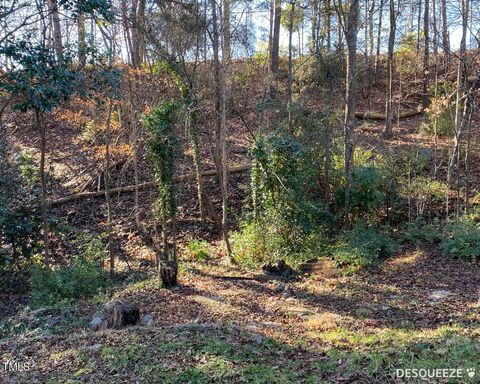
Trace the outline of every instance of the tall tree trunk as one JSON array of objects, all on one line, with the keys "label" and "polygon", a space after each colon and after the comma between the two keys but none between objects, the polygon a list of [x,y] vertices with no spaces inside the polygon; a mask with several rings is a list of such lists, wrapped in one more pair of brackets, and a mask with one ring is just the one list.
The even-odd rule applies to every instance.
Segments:
[{"label": "tall tree trunk", "polygon": [[471,187],[470,179],[471,175],[470,164],[471,140],[471,122],[473,106],[470,106],[469,109],[468,118],[466,122],[467,129],[466,134],[465,160],[465,202],[464,200],[465,206],[465,214],[470,214],[470,185]]},{"label": "tall tree trunk", "polygon": [[212,48],[213,52],[214,72],[214,83],[215,115],[215,119],[216,129],[218,133],[220,130],[220,126],[219,113],[221,106],[221,93],[220,76],[219,41],[219,33],[217,15],[217,6],[215,0],[211,0],[212,24]]},{"label": "tall tree trunk", "polygon": [[[222,197],[222,232],[228,257],[231,257],[231,248],[229,240],[227,224],[228,215],[228,163],[226,133],[226,120],[227,94],[226,73],[225,66],[222,70],[220,63],[220,49],[221,45],[218,37],[220,37],[217,20],[217,6],[215,0],[211,0],[212,14],[212,41],[214,68],[215,107],[215,121],[217,141],[216,149],[214,158],[219,178],[220,186]],[[222,30],[222,47],[224,40],[224,35],[225,31]],[[229,64],[224,62],[224,66]]]},{"label": "tall tree trunk", "polygon": [[[417,30],[417,35],[416,54],[418,55],[420,50],[421,32],[421,26],[422,6],[422,0],[419,0],[418,5],[418,11]],[[425,0],[423,1],[427,1],[429,0]]]},{"label": "tall tree trunk", "polygon": [[317,36],[318,12],[318,0],[312,0],[311,5],[312,9],[311,22],[311,51],[313,52],[317,52],[318,48]]},{"label": "tall tree trunk", "polygon": [[269,6],[269,31],[268,50],[268,54],[270,57],[272,53],[273,41],[274,18],[275,2],[274,0],[271,0]]},{"label": "tall tree trunk", "polygon": [[110,139],[111,134],[110,130],[111,126],[111,117],[113,106],[112,100],[110,100],[108,106],[106,122],[105,129],[105,164],[104,171],[105,193],[107,209],[107,216],[108,238],[108,250],[110,266],[110,273],[113,275],[115,272],[115,264],[113,248],[113,233],[112,212],[112,208],[110,192]]},{"label": "tall tree trunk", "polygon": [[446,0],[440,0],[441,13],[442,27],[442,41],[443,49],[445,56],[445,63],[448,67],[448,59],[450,51],[449,34],[448,28],[447,11],[447,7]]},{"label": "tall tree trunk", "polygon": [[53,32],[54,48],[56,56],[58,63],[62,65],[64,62],[63,47],[61,26],[60,22],[58,6],[57,0],[48,0],[49,11],[51,14],[53,26]]},{"label": "tall tree trunk", "polygon": [[423,98],[422,102],[424,111],[429,105],[429,96],[428,92],[429,82],[429,45],[430,41],[429,36],[429,4],[430,0],[424,0],[424,6],[425,4],[424,13],[424,46],[423,69],[423,82],[422,80],[423,88]]},{"label": "tall tree trunk", "polygon": [[439,41],[438,37],[437,18],[437,3],[436,5],[437,0],[432,0],[432,10],[431,8],[432,16],[432,21],[433,29],[432,38],[433,50],[435,57],[437,56],[438,52],[438,47]]},{"label": "tall tree trunk", "polygon": [[79,63],[81,67],[84,67],[86,63],[86,40],[85,19],[85,15],[83,11],[79,11],[78,16],[77,22],[78,40],[78,57]]},{"label": "tall tree trunk", "polygon": [[138,62],[139,66],[143,64],[145,56],[145,47],[146,43],[145,38],[145,14],[146,0],[139,0],[138,6],[137,17],[137,27],[138,33],[137,31],[138,57]]},{"label": "tall tree trunk", "polygon": [[222,42],[221,46],[222,50],[222,69],[220,73],[221,95],[221,114],[220,135],[219,135],[221,150],[220,159],[221,157],[221,181],[222,203],[222,231],[228,257],[231,259],[232,253],[228,231],[228,168],[227,127],[227,121],[228,89],[229,67],[231,63],[230,28],[229,18],[230,14],[229,5],[229,0],[224,0],[223,5],[224,5],[222,17]]},{"label": "tall tree trunk", "polygon": [[[454,172],[458,181],[459,166],[458,161],[458,155],[460,151],[460,145],[462,134],[464,120],[463,115],[465,114],[463,111],[465,105],[462,101],[464,97],[466,82],[464,70],[465,70],[466,52],[466,38],[468,26],[469,0],[461,0],[462,33],[459,51],[459,55],[457,71],[456,107],[455,116],[455,132],[453,148],[449,162],[447,173],[447,185],[450,189],[452,172]],[[450,203],[448,190],[447,189],[446,202],[446,213],[448,217]]]},{"label": "tall tree trunk", "polygon": [[385,138],[391,138],[393,135],[392,129],[393,113],[393,69],[394,47],[396,28],[396,20],[395,7],[394,0],[389,0],[390,26],[388,43],[387,66],[387,89],[386,112],[384,135]]},{"label": "tall tree trunk", "polygon": [[200,150],[200,140],[197,127],[197,113],[196,111],[197,105],[194,99],[190,97],[190,102],[188,106],[188,120],[190,140],[191,146],[193,150],[193,160],[195,169],[195,173],[197,186],[197,195],[201,220],[204,223],[206,219],[206,208],[204,202],[204,196],[203,179],[201,174],[202,170]]},{"label": "tall tree trunk", "polygon": [[385,0],[380,0],[379,11],[379,15],[378,26],[376,44],[375,66],[375,77],[374,81],[375,85],[378,81],[379,75],[379,62],[380,58],[381,40],[382,27],[383,13],[383,8]]},{"label": "tall tree trunk", "polygon": [[355,115],[356,99],[355,95],[356,85],[356,61],[357,39],[359,11],[359,0],[349,0],[348,18],[346,22],[346,41],[348,50],[347,59],[346,86],[346,105],[344,131],[344,135],[345,155],[344,159],[346,183],[345,190],[345,204],[344,223],[347,228],[350,226],[350,195],[351,173],[353,165],[354,141]]},{"label": "tall tree trunk", "polygon": [[456,106],[455,121],[456,132],[461,132],[462,112],[462,100],[464,96],[465,86],[465,76],[466,52],[466,38],[468,26],[469,0],[462,0],[461,18],[462,16],[462,36],[459,51],[459,56],[457,72]]},{"label": "tall tree trunk", "polygon": [[222,54],[223,60],[227,63],[229,63],[231,58],[231,53],[230,30],[230,0],[222,0],[222,8],[223,6],[222,15],[222,35],[223,41]]},{"label": "tall tree trunk", "polygon": [[[338,16],[337,29],[337,52],[342,52],[343,50],[343,37],[342,24],[340,20],[340,16]],[[339,0],[339,2],[340,4],[342,0]]]},{"label": "tall tree trunk", "polygon": [[132,41],[130,24],[129,22],[127,2],[126,0],[122,0],[120,4],[122,21],[123,30],[126,43],[126,49],[128,58],[130,63],[134,65],[134,55]]},{"label": "tall tree trunk", "polygon": [[373,18],[374,20],[375,7],[376,3],[375,0],[371,0],[371,4],[370,6],[368,22],[369,26],[369,56],[373,58],[374,52],[374,25]]},{"label": "tall tree trunk", "polygon": [[[145,43],[144,30],[145,32],[145,0],[133,0],[131,6],[130,19],[126,22],[131,24],[131,28],[128,29],[131,30],[131,40],[130,45],[131,49],[132,63],[135,67],[140,67],[143,62],[144,57]],[[125,7],[127,5],[122,5]]]},{"label": "tall tree trunk", "polygon": [[272,45],[270,55],[270,70],[273,77],[275,78],[277,74],[279,66],[279,48],[280,32],[281,10],[281,0],[274,0],[274,17],[273,26]]},{"label": "tall tree trunk", "polygon": [[45,166],[46,160],[46,122],[43,114],[37,108],[35,111],[35,118],[37,129],[40,134],[40,170],[39,168],[42,193],[42,198],[41,196],[42,205],[41,210],[43,231],[44,249],[44,263],[47,268],[50,266],[49,241],[49,227],[47,211],[48,210],[47,187]]},{"label": "tall tree trunk", "polygon": [[326,4],[325,20],[324,24],[325,24],[327,43],[327,50],[331,51],[331,0],[324,0]]},{"label": "tall tree trunk", "polygon": [[368,50],[369,44],[368,39],[369,35],[368,31],[369,21],[368,23],[369,11],[369,0],[364,0],[364,26],[363,24],[364,30],[364,61],[366,65],[367,77],[368,75],[368,70],[369,54]]},{"label": "tall tree trunk", "polygon": [[137,229],[140,229],[140,219],[139,196],[139,175],[138,158],[139,136],[139,131],[138,127],[137,114],[136,109],[133,113],[133,138],[134,144],[133,142],[134,148],[133,152],[134,170],[134,179],[135,183],[134,200],[135,221],[136,223]]},{"label": "tall tree trunk", "polygon": [[290,3],[291,6],[289,18],[289,33],[288,56],[288,82],[287,87],[289,112],[288,110],[288,124],[290,133],[292,134],[292,118],[291,114],[292,94],[292,69],[293,65],[292,60],[292,43],[293,27],[295,12],[295,0],[292,0]]},{"label": "tall tree trunk", "polygon": [[222,194],[222,227],[223,237],[227,252],[227,256],[231,259],[232,253],[228,231],[228,157],[226,121],[227,88],[226,78],[224,74],[222,77],[222,100],[221,123],[220,139],[221,145],[221,182],[222,186],[221,190]]}]

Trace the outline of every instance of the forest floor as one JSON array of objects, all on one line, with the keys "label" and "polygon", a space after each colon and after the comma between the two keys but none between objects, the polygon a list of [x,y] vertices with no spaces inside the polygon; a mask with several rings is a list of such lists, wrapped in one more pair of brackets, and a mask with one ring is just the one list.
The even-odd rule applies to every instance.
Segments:
[{"label": "forest floor", "polygon": [[10,334],[0,341],[0,354],[3,362],[10,360],[30,364],[30,370],[22,372],[1,372],[0,379],[5,383],[298,383],[369,383],[416,382],[396,377],[396,369],[417,368],[462,368],[464,377],[453,380],[443,379],[435,382],[479,382],[468,377],[466,369],[475,368],[480,373],[480,332],[479,269],[466,262],[451,260],[418,249],[402,253],[386,261],[376,271],[345,277],[329,259],[320,259],[303,265],[301,274],[289,281],[266,275],[242,275],[243,279],[225,279],[239,273],[215,260],[182,264],[180,287],[171,290],[163,289],[155,275],[117,289],[109,299],[138,302],[142,313],[151,313],[155,319],[155,326],[93,332],[88,330],[88,321],[104,297],[70,307],[21,312],[10,319]]}]

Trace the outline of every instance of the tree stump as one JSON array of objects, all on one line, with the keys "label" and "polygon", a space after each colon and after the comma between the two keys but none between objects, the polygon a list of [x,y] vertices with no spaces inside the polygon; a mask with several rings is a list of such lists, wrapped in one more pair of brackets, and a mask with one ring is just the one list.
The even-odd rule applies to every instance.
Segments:
[{"label": "tree stump", "polygon": [[139,323],[140,319],[140,310],[138,305],[119,301],[114,301],[114,302],[103,304],[100,311],[97,311],[94,315],[92,320],[90,323],[90,328],[95,331],[103,330],[112,328],[119,329],[131,325],[135,325]]},{"label": "tree stump", "polygon": [[280,260],[277,264],[265,264],[262,268],[262,269],[265,273],[273,275],[282,276],[286,278],[289,278],[293,276],[295,272],[294,271],[284,260]]},{"label": "tree stump", "polygon": [[162,280],[163,286],[167,288],[173,287],[177,285],[177,281],[178,267],[177,263],[173,261],[161,261],[159,267],[159,273]]},{"label": "tree stump", "polygon": [[140,313],[139,308],[136,304],[122,303],[118,303],[113,306],[113,329],[119,329],[129,325],[135,325],[139,322],[140,318]]}]

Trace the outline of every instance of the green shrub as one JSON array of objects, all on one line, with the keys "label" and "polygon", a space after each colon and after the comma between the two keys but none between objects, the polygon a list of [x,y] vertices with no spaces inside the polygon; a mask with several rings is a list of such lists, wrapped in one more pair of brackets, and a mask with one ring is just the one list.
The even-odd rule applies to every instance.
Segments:
[{"label": "green shrub", "polygon": [[444,230],[444,237],[441,244],[442,254],[450,257],[474,261],[478,260],[480,257],[480,229],[478,224],[469,216],[465,216],[458,220],[447,225]]},{"label": "green shrub", "polygon": [[277,247],[276,244],[279,240],[274,238],[272,231],[265,227],[265,223],[261,223],[258,221],[243,222],[240,231],[234,232],[231,235],[230,239],[232,244],[233,256],[234,260],[239,264],[251,269],[255,268],[262,263],[268,261],[268,259],[275,255]]},{"label": "green shrub", "polygon": [[232,235],[234,256],[237,262],[256,267],[261,262],[269,262],[282,259],[286,261],[290,260],[292,265],[297,264],[309,254],[315,253],[312,243],[309,239],[313,237],[323,238],[327,228],[333,221],[332,216],[325,207],[315,190],[310,188],[319,182],[319,167],[312,167],[313,160],[311,150],[281,129],[258,139],[252,150],[254,161],[251,175],[253,215],[243,222],[240,231]]},{"label": "green shrub", "polygon": [[244,266],[250,269],[254,269],[263,263],[284,260],[291,266],[295,268],[301,263],[314,258],[327,255],[329,252],[330,240],[320,226],[314,231],[303,235],[296,248],[291,248],[287,249],[280,234],[275,228],[275,223],[270,221],[265,222],[253,221],[243,223],[240,231],[232,233],[230,239],[232,244],[234,260],[239,264]]},{"label": "green shrub", "polygon": [[343,234],[335,247],[333,254],[337,266],[344,268],[346,273],[353,273],[365,268],[372,267],[378,264],[380,260],[391,256],[396,252],[398,248],[396,243],[386,231],[373,227],[368,227],[360,221],[349,231]]},{"label": "green shrub", "polygon": [[430,212],[432,207],[432,205],[441,203],[445,197],[448,189],[447,185],[440,181],[432,179],[428,177],[419,176],[410,180],[409,184],[406,180],[402,191],[405,197],[406,198],[410,198],[415,207],[417,217],[421,217]]},{"label": "green shrub", "polygon": [[454,108],[451,104],[448,97],[444,96],[431,99],[430,107],[426,111],[426,120],[421,124],[419,129],[420,133],[427,136],[431,136],[435,135],[440,136],[452,136],[455,132],[455,112]]},{"label": "green shrub", "polygon": [[427,244],[432,245],[440,243],[443,237],[438,220],[435,220],[431,223],[426,223],[423,219],[419,218],[408,225],[404,233],[402,241],[406,243],[412,243],[416,245]]},{"label": "green shrub", "polygon": [[32,297],[33,304],[37,306],[54,305],[63,302],[70,302],[82,298],[87,298],[99,293],[101,289],[106,287],[108,283],[108,279],[102,264],[105,253],[105,248],[99,238],[94,238],[87,242],[82,252],[73,259],[69,265],[50,269],[44,267],[39,265],[34,266],[31,275]]},{"label": "green shrub", "polygon": [[[385,199],[386,184],[384,182],[384,175],[382,169],[374,165],[364,165],[355,168],[352,173],[352,177],[350,187],[350,211],[355,220],[368,217],[375,216]],[[342,212],[345,199],[345,187],[340,187],[335,192],[335,205],[337,211]]]},{"label": "green shrub", "polygon": [[187,246],[187,248],[189,252],[192,259],[197,260],[204,260],[209,258],[210,256],[210,252],[209,245],[206,241],[202,240],[194,240],[190,242],[189,242]]},{"label": "green shrub", "polygon": [[405,151],[401,153],[398,159],[397,164],[397,168],[400,176],[407,178],[409,177],[412,178],[416,176],[424,176],[428,174],[432,163],[433,158],[433,154],[431,150],[427,148],[418,146],[414,146],[409,148]]}]

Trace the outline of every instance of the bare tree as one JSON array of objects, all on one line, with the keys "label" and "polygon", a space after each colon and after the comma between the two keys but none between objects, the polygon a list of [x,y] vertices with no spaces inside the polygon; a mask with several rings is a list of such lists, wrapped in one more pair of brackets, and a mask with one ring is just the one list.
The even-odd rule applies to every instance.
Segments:
[{"label": "bare tree", "polygon": [[381,42],[382,27],[383,15],[383,8],[385,0],[380,0],[379,10],[378,23],[377,35],[376,44],[375,67],[375,83],[377,83],[379,75],[379,62],[380,58]]},{"label": "bare tree", "polygon": [[42,206],[41,210],[43,231],[44,247],[44,264],[48,267],[50,266],[49,237],[49,223],[47,215],[48,204],[47,191],[46,170],[45,172],[46,164],[46,145],[47,141],[46,134],[46,123],[44,114],[37,109],[35,109],[35,119],[36,127],[40,134],[40,168],[39,170],[42,193],[41,198],[42,202]]},{"label": "bare tree", "polygon": [[223,47],[222,49],[223,53],[223,57],[228,64],[231,58],[230,25],[230,0],[222,0],[222,29]]},{"label": "bare tree", "polygon": [[449,33],[448,29],[447,10],[447,5],[446,0],[440,0],[441,15],[442,29],[442,41],[443,49],[445,53],[445,63],[448,67],[448,59],[450,51]]},{"label": "bare tree", "polygon": [[53,28],[53,33],[54,47],[58,63],[63,65],[64,60],[63,47],[61,26],[60,21],[58,5],[57,0],[48,0],[48,5],[52,20]]},{"label": "bare tree", "polygon": [[270,56],[270,70],[273,77],[275,78],[277,74],[279,66],[279,51],[280,33],[281,11],[281,0],[271,0],[274,1],[274,13],[273,28],[271,49]]},{"label": "bare tree", "polygon": [[[464,95],[466,87],[465,64],[466,66],[466,42],[468,26],[469,0],[461,0],[462,34],[459,51],[457,71],[456,107],[455,116],[455,131],[453,147],[450,157],[447,172],[447,185],[450,186],[452,173],[454,170],[457,178],[457,188],[459,178],[458,174],[459,170],[460,152],[460,146],[465,120],[466,111],[465,110],[466,103],[464,100]],[[448,217],[450,203],[449,194],[447,190],[446,201],[446,214]],[[456,213],[459,213],[458,198],[457,201],[457,208]]]},{"label": "bare tree", "polygon": [[395,10],[395,0],[389,0],[389,5],[390,23],[388,44],[387,63],[387,90],[386,109],[386,113],[384,135],[385,138],[391,138],[393,135],[392,129],[393,113],[393,68],[394,48],[396,28],[396,20],[397,16]]},{"label": "bare tree", "polygon": [[78,43],[78,58],[80,66],[85,66],[86,62],[86,40],[85,17],[85,13],[80,9],[78,13],[77,20]]},{"label": "bare tree", "polygon": [[312,0],[311,3],[312,12],[311,17],[311,51],[315,53],[318,49],[318,32],[317,34],[318,28],[318,5],[319,1],[317,0]]},{"label": "bare tree", "polygon": [[346,40],[348,51],[347,55],[346,90],[346,104],[344,130],[344,145],[345,149],[344,160],[346,182],[345,193],[345,212],[344,223],[347,229],[350,225],[349,215],[350,211],[350,195],[351,173],[353,165],[354,141],[355,115],[356,99],[355,95],[356,87],[356,61],[357,39],[359,11],[359,0],[349,0],[349,5],[348,16],[346,20]]},{"label": "bare tree", "polygon": [[424,111],[429,105],[429,89],[428,91],[429,83],[429,46],[430,42],[429,35],[429,20],[430,16],[429,11],[429,4],[430,0],[424,0],[424,28],[423,26],[424,32],[424,45],[423,68],[423,78],[422,82],[423,86],[423,98],[422,102]]}]

